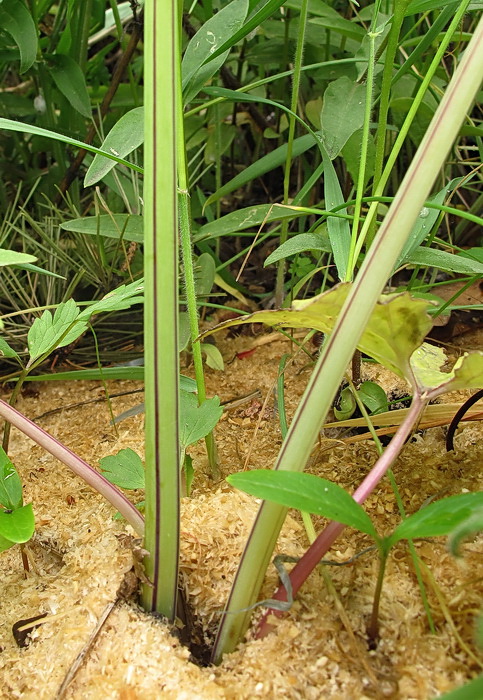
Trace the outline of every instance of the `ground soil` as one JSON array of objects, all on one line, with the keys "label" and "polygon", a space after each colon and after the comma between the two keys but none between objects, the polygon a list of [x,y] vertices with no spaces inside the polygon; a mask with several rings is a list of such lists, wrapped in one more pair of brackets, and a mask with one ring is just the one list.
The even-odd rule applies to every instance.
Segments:
[{"label": "ground soil", "polygon": [[[460,560],[449,555],[444,538],[416,543],[437,634],[430,633],[407,544],[398,545],[390,558],[381,602],[381,641],[375,650],[369,650],[365,633],[377,571],[377,555],[371,551],[347,566],[325,566],[334,586],[329,588],[321,570],[310,575],[291,611],[278,622],[274,634],[254,642],[252,630],[236,652],[226,656],[219,667],[199,667],[166,625],[142,612],[135,602],[117,602],[64,695],[69,698],[217,699],[284,698],[359,700],[366,698],[428,699],[463,683],[482,670],[483,657],[474,644],[474,627],[483,595],[483,536],[475,536],[464,543]],[[13,429],[9,454],[23,476],[26,502],[33,501],[36,518],[36,534],[27,549],[31,572],[23,572],[18,546],[0,555],[0,698],[56,698],[63,679],[107,607],[115,601],[119,584],[132,567],[137,543],[131,527],[113,517],[113,509],[65,467]],[[181,572],[189,600],[208,644],[212,639],[247,535],[257,509],[255,500],[231,489],[224,480],[210,480],[202,445],[192,451],[196,472],[192,495],[182,502]],[[226,401],[259,390],[260,396],[225,413],[215,432],[223,476],[238,470],[272,466],[282,440],[272,394],[280,355],[291,350],[290,342],[263,336],[218,339],[226,364],[225,372],[208,371],[208,391]],[[121,422],[118,434],[113,429],[103,387],[97,382],[36,384],[34,395],[23,395],[18,407],[94,466],[99,458],[127,447],[143,453],[143,415]],[[417,511],[428,499],[482,489],[482,423],[470,422],[458,429],[454,452],[446,453],[443,426],[415,435],[393,468],[407,513]],[[372,441],[347,442],[345,434],[329,434],[316,445],[308,469],[353,491],[377,457]],[[380,533],[389,531],[400,520],[390,484],[384,479],[366,505]],[[290,418],[310,374],[309,357],[300,353],[286,372],[286,409]],[[308,544],[299,516],[293,512],[287,519],[276,551],[299,557]],[[342,564],[370,544],[365,536],[346,529],[329,554],[330,559]],[[43,613],[47,614],[26,648],[18,648],[11,633],[13,623]],[[115,415],[140,402],[139,393],[111,400]],[[373,364],[366,371],[404,392],[405,386]],[[278,580],[274,569],[267,574],[261,597],[270,597]],[[111,393],[140,387],[131,381],[108,384]],[[102,401],[69,409],[70,404],[95,397]],[[460,392],[447,400],[462,401],[468,395]],[[253,353],[237,357],[236,353],[255,348]],[[314,519],[317,530],[324,524]]]}]

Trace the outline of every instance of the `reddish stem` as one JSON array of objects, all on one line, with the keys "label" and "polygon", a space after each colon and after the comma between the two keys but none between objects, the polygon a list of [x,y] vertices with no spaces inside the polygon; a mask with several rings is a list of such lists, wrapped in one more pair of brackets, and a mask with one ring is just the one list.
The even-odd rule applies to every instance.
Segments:
[{"label": "reddish stem", "polygon": [[[353,498],[357,503],[362,504],[372,492],[394,462],[399,454],[406,440],[418,419],[425,403],[420,396],[414,396],[413,401],[407,415],[384,452],[376,462],[373,468],[353,494]],[[301,586],[326,553],[345,526],[337,522],[331,522],[320,534],[291,571],[290,575],[293,597],[297,594]],[[268,608],[264,613],[260,621],[255,635],[257,639],[264,638],[274,629],[267,619],[272,615],[282,617],[283,611]],[[273,600],[287,601],[287,590],[282,584],[273,596]]]}]

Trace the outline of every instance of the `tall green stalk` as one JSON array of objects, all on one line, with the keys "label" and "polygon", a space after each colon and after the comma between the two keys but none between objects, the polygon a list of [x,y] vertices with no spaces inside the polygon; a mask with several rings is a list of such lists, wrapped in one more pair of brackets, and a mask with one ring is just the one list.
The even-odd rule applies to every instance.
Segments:
[{"label": "tall green stalk", "polygon": [[[292,84],[292,91],[290,108],[293,113],[297,113],[297,108],[299,96],[300,80],[302,65],[308,9],[308,0],[302,0],[299,18],[299,26],[298,30]],[[292,157],[292,150],[295,133],[295,126],[296,120],[294,116],[289,115],[289,128],[287,144],[287,151],[284,172],[284,194],[283,203],[288,205],[289,199],[290,180]],[[283,291],[285,267],[285,261],[281,260],[278,264],[275,293],[275,306],[281,306],[283,299]],[[279,241],[280,245],[286,241],[288,236],[288,219],[282,220],[282,227]]]},{"label": "tall green stalk", "polygon": [[179,367],[178,334],[178,239],[177,225],[176,92],[179,79],[177,7],[173,2],[159,3],[154,0],[145,0],[144,77],[145,128],[144,247],[145,287],[144,333],[145,357],[145,447],[146,457],[145,536],[144,545],[149,554],[144,560],[146,573],[153,586],[143,585],[142,600],[145,608],[162,614],[172,621],[175,617],[177,596],[179,547],[180,462],[178,431],[178,399]]},{"label": "tall green stalk", "polygon": [[[342,308],[332,333],[325,343],[311,378],[288,431],[275,465],[276,469],[299,471],[304,469],[319,431],[323,424],[344,373],[381,292],[406,241],[444,161],[478,89],[483,75],[483,19],[471,40],[421,143]],[[247,628],[250,617],[249,608],[256,600],[281,527],[288,509],[265,501],[260,507],[242,558],[220,626],[213,654],[213,661],[219,662],[223,654],[234,649]]]}]

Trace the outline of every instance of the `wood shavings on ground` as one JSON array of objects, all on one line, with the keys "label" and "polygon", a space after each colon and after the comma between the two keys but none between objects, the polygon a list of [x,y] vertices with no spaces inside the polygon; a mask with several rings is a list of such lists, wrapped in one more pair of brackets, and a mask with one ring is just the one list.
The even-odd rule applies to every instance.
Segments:
[{"label": "wood shavings on ground", "polygon": [[[200,700],[266,698],[357,700],[388,698],[425,700],[453,688],[478,673],[483,660],[473,643],[474,621],[483,600],[483,536],[477,536],[464,544],[462,560],[454,560],[447,552],[443,538],[415,543],[417,551],[430,570],[439,590],[426,583],[437,634],[430,634],[407,545],[399,543],[390,558],[381,601],[381,641],[376,650],[368,650],[365,635],[377,570],[377,554],[370,551],[347,566],[326,566],[355,636],[348,635],[319,569],[309,577],[291,611],[276,623],[276,631],[264,640],[254,641],[251,632],[236,652],[226,656],[219,667],[199,668],[165,623],[143,613],[134,603],[120,603],[111,613],[65,696],[69,698]],[[26,502],[33,501],[37,525],[35,538],[27,545],[31,571],[24,577],[19,550],[14,548],[0,555],[0,698],[53,699],[69,667],[89,637],[105,607],[114,601],[118,587],[134,560],[123,533],[134,534],[124,522],[113,520],[114,510],[69,471],[13,429],[10,454],[24,481]],[[209,478],[202,444],[191,451],[197,471],[192,496],[182,501],[181,577],[205,640],[211,644],[248,531],[258,507],[255,500]],[[455,453],[445,453],[443,428],[432,428],[408,443],[393,469],[408,513],[415,511],[429,498],[482,489],[482,422],[463,424],[457,432]],[[99,458],[127,447],[143,453],[143,415],[123,421],[116,436],[107,405],[101,402],[42,418],[41,425],[96,467]],[[272,466],[282,440],[275,411],[259,422],[255,444],[251,445],[259,414],[240,406],[221,421],[216,434],[223,475],[239,470]],[[260,388],[263,401],[276,379],[278,359],[290,347],[287,341],[259,346],[252,356],[235,360],[223,373],[207,372],[208,393],[227,400]],[[315,449],[308,469],[353,490],[377,458],[372,442],[345,445],[335,441],[331,450]],[[39,396],[22,398],[18,407],[28,416],[103,394],[97,382],[39,385]],[[389,532],[400,520],[389,483],[383,480],[366,505],[380,533]],[[285,377],[287,412],[290,419],[309,376],[306,356],[299,355]],[[300,557],[308,543],[297,513],[288,517],[277,546],[277,552]],[[326,557],[342,563],[372,544],[365,536],[346,529]],[[12,623],[44,612],[48,615],[32,633],[31,645],[19,650],[11,634]],[[227,358],[242,350],[247,338],[238,338],[219,344]],[[139,402],[139,394],[112,400],[116,414]],[[278,581],[274,566],[269,569],[261,596],[270,597]],[[113,392],[140,385],[131,381],[109,385]],[[323,519],[313,518],[317,530],[323,526]],[[438,595],[443,596],[446,611],[440,606]],[[448,611],[457,633],[446,618]],[[275,408],[272,396],[267,406]]]}]

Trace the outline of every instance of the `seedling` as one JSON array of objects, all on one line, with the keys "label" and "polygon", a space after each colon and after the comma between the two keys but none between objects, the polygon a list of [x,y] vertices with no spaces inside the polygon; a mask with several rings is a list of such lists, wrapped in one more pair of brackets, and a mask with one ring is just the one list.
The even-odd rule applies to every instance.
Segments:
[{"label": "seedling", "polygon": [[446,535],[463,526],[473,531],[481,526],[481,510],[483,506],[483,492],[479,492],[456,495],[430,504],[407,518],[390,535],[380,536],[377,532],[372,521],[364,509],[343,488],[325,479],[306,473],[262,470],[254,470],[231,475],[226,479],[231,485],[256,497],[274,502],[287,507],[332,519],[338,523],[351,527],[370,536],[374,540],[379,556],[379,569],[374,596],[372,613],[367,632],[370,643],[375,643],[378,637],[378,614],[385,569],[390,551],[395,544],[404,539],[409,540],[417,538]]},{"label": "seedling", "polygon": [[27,542],[32,537],[35,527],[35,519],[31,503],[24,506],[22,485],[19,475],[4,450],[0,447],[0,552],[7,550],[15,544]]}]

